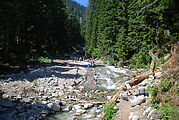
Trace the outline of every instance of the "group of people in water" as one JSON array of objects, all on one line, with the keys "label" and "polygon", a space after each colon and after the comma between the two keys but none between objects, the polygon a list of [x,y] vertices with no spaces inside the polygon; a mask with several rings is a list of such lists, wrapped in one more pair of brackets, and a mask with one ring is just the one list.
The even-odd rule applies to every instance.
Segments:
[{"label": "group of people in water", "polygon": [[[95,67],[95,63],[94,60],[89,60],[91,61],[87,61],[89,62],[87,66],[87,70],[88,68],[87,73],[88,71],[91,67]],[[75,66],[76,74],[78,74],[79,68],[76,64]]]},{"label": "group of people in water", "polygon": [[[70,60],[71,58],[76,64],[76,62],[80,62],[83,61],[88,62],[87,67],[87,73],[92,70],[93,70],[93,69],[96,65],[94,60],[92,59],[88,59],[87,57],[79,56],[70,56]],[[97,85],[97,82],[98,76],[95,71],[94,69],[93,73],[94,71],[93,75],[94,73],[94,79],[92,81],[93,84]],[[74,66],[75,70],[75,74],[78,75],[74,78],[77,79],[75,78],[79,75],[79,71],[80,69],[78,65],[76,65]],[[70,68],[70,66],[67,62],[67,67]]]}]

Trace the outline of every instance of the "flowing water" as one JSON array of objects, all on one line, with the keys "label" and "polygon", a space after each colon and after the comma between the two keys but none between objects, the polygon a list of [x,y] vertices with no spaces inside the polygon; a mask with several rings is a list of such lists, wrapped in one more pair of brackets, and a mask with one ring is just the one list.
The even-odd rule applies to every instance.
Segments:
[{"label": "flowing water", "polygon": [[[86,73],[84,76],[84,82],[78,86],[77,87],[77,88],[82,86],[85,88],[86,92],[85,94],[89,94],[87,95],[78,95],[77,94],[78,98],[86,100],[96,100],[107,101],[107,96],[113,96],[115,91],[114,90],[118,89],[121,83],[129,80],[129,77],[125,75],[126,71],[122,70],[120,71],[113,69],[115,70],[110,69],[110,67],[108,67],[101,65],[97,65],[96,67],[88,68],[86,69]],[[82,116],[75,116],[73,112],[67,112],[57,113],[48,117],[47,120],[71,120],[75,119],[80,120],[85,120],[87,119],[92,120],[96,120],[96,118],[90,118],[90,115],[87,113],[91,110],[87,110],[89,111],[85,114],[80,115]],[[101,91],[99,92],[93,92],[97,90]],[[96,108],[100,106],[95,106]],[[73,94],[75,94],[74,92]],[[90,98],[89,96],[90,94]],[[79,102],[78,104],[80,104]]]}]

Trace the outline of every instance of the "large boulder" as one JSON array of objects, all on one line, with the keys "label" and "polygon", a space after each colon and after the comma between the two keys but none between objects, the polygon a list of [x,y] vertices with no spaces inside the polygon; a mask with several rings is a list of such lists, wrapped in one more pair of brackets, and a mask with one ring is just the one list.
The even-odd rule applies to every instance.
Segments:
[{"label": "large boulder", "polygon": [[145,102],[146,98],[142,95],[143,96],[139,96],[134,99],[130,101],[132,107],[136,107],[134,106],[139,105]]}]

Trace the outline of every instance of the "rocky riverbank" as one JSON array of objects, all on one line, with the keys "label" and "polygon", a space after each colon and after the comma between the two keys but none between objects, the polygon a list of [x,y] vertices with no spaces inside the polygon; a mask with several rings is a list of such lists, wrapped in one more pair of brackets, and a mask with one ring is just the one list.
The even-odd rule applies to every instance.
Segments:
[{"label": "rocky riverbank", "polygon": [[[0,100],[0,119],[9,120],[38,120],[42,119],[53,120],[57,120],[61,119],[68,120],[80,119],[85,120],[87,119],[92,120],[101,120],[103,113],[103,104],[110,100],[115,93],[115,90],[120,88],[122,82],[126,83],[126,90],[120,93],[120,99],[115,108],[118,112],[116,120],[120,119],[125,120],[143,120],[144,118],[149,119],[160,119],[161,116],[148,104],[150,100],[149,96],[147,94],[146,89],[150,86],[152,81],[159,77],[163,73],[156,73],[153,77],[152,75],[147,79],[146,79],[138,85],[132,87],[128,84],[130,80],[132,80],[131,74],[137,71],[126,68],[116,68],[112,66],[107,66],[103,65],[100,61],[96,61],[97,64],[96,67],[92,67],[88,68],[88,62],[84,61],[55,59],[52,63],[45,67],[41,67],[26,73],[13,74],[1,77],[0,84],[1,99]],[[134,92],[133,96],[130,91],[128,91],[132,89]]]},{"label": "rocky riverbank", "polygon": [[[1,112],[0,119],[9,120],[15,120],[13,119],[22,120],[51,119],[56,119],[54,113],[60,114],[61,116],[67,114],[68,119],[100,119],[103,108],[103,103],[104,103],[113,96],[115,91],[106,89],[107,88],[115,88],[119,87],[119,80],[117,80],[119,76],[118,74],[122,74],[127,77],[121,80],[125,81],[130,79],[126,75],[129,73],[129,70],[120,68],[120,70],[111,66],[104,66],[97,68],[92,67],[88,68],[87,66],[89,63],[85,61],[55,59],[52,63],[45,67],[41,67],[37,69],[30,71],[26,73],[12,74],[1,77],[0,84],[1,99],[0,102]],[[78,71],[76,70],[76,66],[78,66]],[[98,79],[98,81],[94,82],[95,79]],[[99,75],[96,78],[95,75]],[[115,78],[115,82],[113,81]]]},{"label": "rocky riverbank", "polygon": [[154,108],[150,104],[152,96],[151,96],[147,90],[148,90],[148,88],[156,84],[158,84],[159,80],[159,78],[165,73],[159,72],[158,72],[153,75],[151,75],[146,79],[137,85],[131,87],[129,84],[129,81],[125,82],[125,84],[123,87],[125,88],[124,91],[120,92],[120,101],[118,110],[117,115],[115,118],[117,120],[121,119],[122,120],[160,120],[162,119],[162,115]]}]

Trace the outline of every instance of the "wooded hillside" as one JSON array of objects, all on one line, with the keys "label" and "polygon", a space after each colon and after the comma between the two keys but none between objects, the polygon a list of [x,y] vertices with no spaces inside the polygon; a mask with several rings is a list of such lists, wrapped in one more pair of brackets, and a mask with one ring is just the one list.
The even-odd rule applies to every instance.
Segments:
[{"label": "wooded hillside", "polygon": [[59,56],[63,54],[72,50],[76,46],[84,43],[83,38],[80,33],[80,28],[79,23],[74,15],[68,13],[67,7],[65,5],[64,1],[60,0],[51,1],[43,0],[33,0],[29,1],[25,0],[0,0],[0,24],[1,22],[0,29],[0,62],[5,63],[16,64],[20,64],[26,62],[30,60],[34,60],[40,56]]},{"label": "wooded hillside", "polygon": [[179,40],[179,5],[177,0],[125,0],[121,1],[117,0],[89,0],[89,6],[87,10],[86,27],[86,36],[85,34],[86,41],[86,45],[87,49],[86,54],[93,57],[104,58],[109,61],[110,64],[122,65],[129,62],[131,66],[140,67],[144,67],[149,66],[151,60],[151,56],[149,56],[149,50],[155,53],[158,53],[158,56],[162,56],[167,52],[169,52],[170,44],[175,42]]}]

